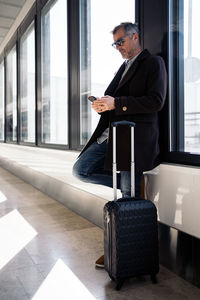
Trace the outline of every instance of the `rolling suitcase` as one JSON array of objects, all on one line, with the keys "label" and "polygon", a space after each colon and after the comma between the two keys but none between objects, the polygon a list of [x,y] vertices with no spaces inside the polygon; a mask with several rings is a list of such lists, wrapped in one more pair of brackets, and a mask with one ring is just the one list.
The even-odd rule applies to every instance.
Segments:
[{"label": "rolling suitcase", "polygon": [[[116,290],[120,289],[125,279],[131,277],[149,274],[153,283],[156,283],[156,275],[159,271],[158,243],[157,211],[155,206],[151,201],[139,198],[135,198],[135,177],[134,148],[134,123],[126,121],[112,122],[113,130],[113,178],[114,200],[106,203],[104,207],[104,266],[110,277],[110,278],[116,282]],[[117,126],[123,126],[127,125],[131,127],[131,197],[117,199],[117,184],[116,147],[116,132]]]}]

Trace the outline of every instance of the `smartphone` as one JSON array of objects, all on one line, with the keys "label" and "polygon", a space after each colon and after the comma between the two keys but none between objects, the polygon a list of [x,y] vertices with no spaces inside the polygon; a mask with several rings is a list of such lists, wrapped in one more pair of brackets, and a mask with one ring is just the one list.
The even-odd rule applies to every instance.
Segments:
[{"label": "smartphone", "polygon": [[92,102],[97,99],[95,98],[97,97],[91,96],[90,96],[89,95],[88,100]]}]

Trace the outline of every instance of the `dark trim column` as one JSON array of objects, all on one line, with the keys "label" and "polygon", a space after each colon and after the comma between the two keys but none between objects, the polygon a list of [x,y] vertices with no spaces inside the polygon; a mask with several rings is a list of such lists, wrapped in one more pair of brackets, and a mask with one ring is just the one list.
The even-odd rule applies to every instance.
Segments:
[{"label": "dark trim column", "polygon": [[68,71],[69,77],[69,117],[69,148],[72,149],[76,149],[76,150],[80,148],[80,37],[79,33],[80,31],[79,8],[79,0],[75,0],[73,1],[68,1],[68,57],[70,58],[68,62],[69,72]]}]

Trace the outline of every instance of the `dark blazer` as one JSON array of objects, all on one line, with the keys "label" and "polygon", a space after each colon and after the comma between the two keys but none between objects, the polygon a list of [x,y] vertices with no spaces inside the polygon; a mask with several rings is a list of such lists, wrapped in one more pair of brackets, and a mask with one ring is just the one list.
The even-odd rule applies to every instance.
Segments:
[{"label": "dark blazer", "polygon": [[[144,171],[151,170],[159,164],[159,130],[158,113],[163,107],[166,95],[167,83],[167,77],[165,65],[163,59],[158,56],[151,55],[148,50],[143,50],[139,55],[127,72],[120,83],[119,82],[125,67],[125,64],[122,65],[106,90],[104,95],[109,95],[115,97],[115,110],[109,111],[102,113],[97,127],[89,141],[84,148],[81,153],[85,151],[103,132],[108,127],[110,127],[108,145],[105,161],[105,169],[112,169],[112,130],[110,126],[113,121],[124,120],[132,121],[136,123],[135,132],[135,163],[136,171]],[[119,127],[117,130],[117,166],[118,170],[130,170],[130,128]]]}]

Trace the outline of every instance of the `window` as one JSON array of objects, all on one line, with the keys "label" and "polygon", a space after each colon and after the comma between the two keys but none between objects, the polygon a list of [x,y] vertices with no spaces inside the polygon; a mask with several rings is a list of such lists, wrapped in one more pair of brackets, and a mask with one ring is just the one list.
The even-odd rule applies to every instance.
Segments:
[{"label": "window", "polygon": [[169,59],[170,81],[169,79],[170,87],[171,122],[170,139],[170,150],[173,151],[183,152],[193,154],[200,154],[200,82],[200,42],[198,38],[198,32],[200,25],[200,20],[199,16],[200,12],[200,0],[182,0],[174,1],[170,0],[170,34],[169,38],[170,48]]},{"label": "window", "polygon": [[0,64],[0,141],[4,141],[4,63],[3,60]]},{"label": "window", "polygon": [[7,56],[6,61],[6,140],[9,141],[17,141],[17,87],[16,66],[16,47],[14,46]]},{"label": "window", "polygon": [[68,80],[67,73],[68,75],[67,52],[67,0],[57,0],[59,1],[48,2],[42,10],[41,29],[41,47],[42,51],[41,56],[42,97],[41,106],[41,137],[42,143],[59,144],[68,144]]},{"label": "window", "polygon": [[106,1],[108,0],[94,0],[90,1],[84,0],[80,0],[80,14],[81,18],[80,23],[80,30],[81,34],[80,47],[81,51],[80,56],[80,123],[80,144],[84,145],[90,136],[98,121],[99,117],[97,113],[91,109],[91,104],[87,99],[88,95],[103,96],[106,88],[114,76],[115,73],[123,62],[120,54],[111,46],[113,39],[111,32],[115,26],[122,22],[126,21],[135,22],[135,1],[131,0],[118,1],[114,0]]},{"label": "window", "polygon": [[24,142],[28,142],[35,143],[35,38],[34,23],[30,25],[30,26],[23,35],[20,42],[20,140]]}]

